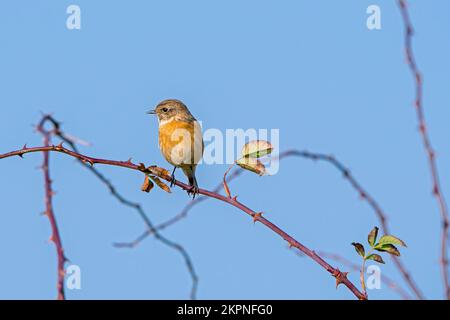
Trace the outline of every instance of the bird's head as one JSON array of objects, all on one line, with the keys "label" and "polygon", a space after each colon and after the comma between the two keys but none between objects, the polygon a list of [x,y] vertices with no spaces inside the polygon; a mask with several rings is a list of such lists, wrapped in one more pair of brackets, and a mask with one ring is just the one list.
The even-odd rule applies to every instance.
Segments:
[{"label": "bird's head", "polygon": [[150,110],[147,114],[153,114],[157,115],[159,122],[170,121],[174,119],[181,120],[190,121],[195,119],[190,112],[186,106],[182,101],[174,99],[169,99],[163,101],[158,104],[154,110]]}]

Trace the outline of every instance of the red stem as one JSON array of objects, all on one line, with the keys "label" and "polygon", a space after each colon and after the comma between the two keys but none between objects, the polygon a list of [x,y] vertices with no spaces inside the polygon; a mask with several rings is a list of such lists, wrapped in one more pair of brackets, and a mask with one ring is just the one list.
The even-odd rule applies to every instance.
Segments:
[{"label": "red stem", "polygon": [[[284,239],[292,247],[296,248],[305,254],[336,278],[337,284],[343,283],[359,300],[367,300],[366,296],[358,290],[356,286],[347,278],[347,273],[342,272],[338,269],[333,267],[329,264],[313,251],[303,245],[281,229],[258,213],[250,209],[235,199],[226,197],[214,192],[203,189],[199,189],[199,194],[214,198],[229,204],[239,209],[252,217],[255,222],[258,221],[270,229]],[[157,176],[167,181],[171,181],[171,176],[165,173],[160,168],[153,166],[146,168],[143,164],[137,165],[129,161],[119,161],[102,159],[90,157],[83,155],[67,149],[61,145],[55,146],[49,146],[29,148],[25,147],[20,150],[13,151],[5,154],[0,155],[0,159],[15,156],[22,156],[26,153],[52,151],[66,154],[83,161],[92,165],[97,164],[102,164],[122,167]],[[176,180],[175,185],[185,190],[190,190],[190,186]]]},{"label": "red stem", "polygon": [[[349,169],[346,167],[333,156],[317,153],[313,153],[308,151],[292,150],[288,150],[279,154],[279,159],[286,158],[284,157],[294,156],[316,161],[323,161],[329,163],[342,173],[344,177],[356,191],[362,199],[366,201],[374,211],[380,223],[382,231],[386,234],[390,234],[387,222],[387,215],[376,201],[362,186],[351,173]],[[409,272],[398,257],[392,255],[391,257],[403,278],[418,299],[423,299],[424,297]],[[155,227],[158,229],[163,229],[175,223],[186,216],[188,211],[199,202],[208,199],[203,197],[200,197],[190,202],[189,202],[181,212],[172,218]],[[132,242],[134,246],[151,234],[150,232],[145,232]],[[240,175],[244,170],[236,170],[226,181],[230,181]],[[214,190],[214,192],[218,192],[223,188],[225,184],[221,182]]]},{"label": "red stem", "polygon": [[[54,193],[51,186],[52,182],[49,169],[49,152],[43,152],[44,158],[42,168],[44,174],[45,192],[45,205],[46,207],[45,214],[48,218],[51,226],[52,233],[50,240],[55,244],[57,255],[57,300],[65,300],[64,282],[65,272],[64,266],[67,258],[65,257],[61,239],[53,207],[52,201]],[[50,146],[50,132],[45,131],[42,124],[38,126],[38,130],[43,136],[44,146]]]},{"label": "red stem", "polygon": [[405,0],[398,0],[397,2],[401,12],[405,30],[404,38],[407,63],[415,82],[415,109],[423,146],[427,155],[432,183],[432,192],[436,199],[439,207],[442,226],[441,233],[441,242],[440,263],[445,293],[444,294],[446,299],[450,299],[450,290],[448,268],[447,247],[449,223],[448,211],[445,199],[441,187],[435,155],[428,132],[424,114],[423,102],[423,80],[417,65],[412,47],[412,39],[414,31],[410,18],[406,2]]}]

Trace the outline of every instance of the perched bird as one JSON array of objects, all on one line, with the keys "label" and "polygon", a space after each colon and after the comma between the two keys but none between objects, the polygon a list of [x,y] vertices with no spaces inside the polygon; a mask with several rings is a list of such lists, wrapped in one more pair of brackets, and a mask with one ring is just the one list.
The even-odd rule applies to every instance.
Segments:
[{"label": "perched bird", "polygon": [[192,194],[194,199],[199,190],[195,174],[197,164],[202,158],[204,146],[201,128],[200,125],[190,112],[184,103],[175,99],[170,99],[160,102],[155,109],[146,113],[157,115],[159,124],[159,147],[165,159],[174,166],[172,176],[171,187],[175,182],[175,174],[176,168],[181,168],[188,179],[191,188],[187,193]]}]

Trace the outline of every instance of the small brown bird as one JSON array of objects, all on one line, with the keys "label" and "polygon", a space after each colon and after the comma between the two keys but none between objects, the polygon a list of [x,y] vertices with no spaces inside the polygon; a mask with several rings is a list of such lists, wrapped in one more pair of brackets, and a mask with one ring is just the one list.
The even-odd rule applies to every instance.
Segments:
[{"label": "small brown bird", "polygon": [[202,158],[204,146],[201,128],[198,122],[193,116],[183,102],[175,99],[168,99],[159,103],[154,110],[147,112],[149,114],[157,114],[159,125],[159,147],[165,159],[174,166],[172,176],[171,187],[175,182],[175,172],[177,167],[181,168],[188,179],[191,188],[187,193],[192,194],[194,199],[199,190],[195,174],[197,164]]}]

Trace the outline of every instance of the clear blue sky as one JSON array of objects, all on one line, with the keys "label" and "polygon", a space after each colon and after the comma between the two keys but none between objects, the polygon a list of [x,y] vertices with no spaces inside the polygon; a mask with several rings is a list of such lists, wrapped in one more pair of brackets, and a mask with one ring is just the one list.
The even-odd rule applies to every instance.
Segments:
[{"label": "clear blue sky", "polygon": [[[0,83],[1,89],[0,152],[43,143],[32,127],[40,118],[40,111],[53,112],[67,131],[94,144],[81,150],[88,155],[114,159],[129,159],[168,167],[157,148],[157,121],[143,113],[159,101],[169,97],[183,99],[206,128],[279,128],[281,150],[295,148],[334,154],[342,160],[388,213],[391,230],[408,244],[401,257],[428,298],[441,298],[443,293],[438,265],[440,221],[413,109],[413,83],[403,55],[403,26],[395,1],[162,1],[14,1],[2,2],[0,14]],[[67,257],[82,270],[82,290],[67,291],[68,299],[113,298],[188,298],[191,282],[180,255],[151,238],[133,250],[113,248],[112,242],[132,240],[145,229],[135,212],[118,204],[93,176],[69,157],[51,154],[51,170],[56,192],[55,209]],[[167,237],[183,244],[192,256],[199,278],[198,298],[353,299],[347,288],[334,289],[334,279],[311,260],[297,257],[276,235],[232,207],[211,200],[196,207],[188,218],[164,232]],[[326,164],[291,158],[282,163],[278,175],[261,178],[249,172],[230,186],[243,202],[258,210],[312,249],[332,251],[358,262],[351,241],[365,241],[369,229],[379,224],[370,208],[335,170]],[[51,230],[47,219],[39,215],[44,209],[42,172],[36,169],[43,159],[39,153],[0,161],[0,255],[0,298],[29,298],[52,299],[56,296],[56,257],[53,244],[46,243]],[[450,198],[450,98],[448,87],[450,82],[449,1],[411,1],[410,11],[417,32],[414,42],[417,59],[425,78],[424,105],[438,159],[444,193]],[[157,189],[148,194],[140,192],[141,175],[119,168],[99,167],[128,198],[142,203],[155,222],[160,222],[177,213],[189,199],[180,189],[169,195]],[[226,166],[211,165],[198,168],[200,186],[211,189],[220,181]],[[382,30],[370,31],[366,28],[366,7],[377,3],[382,9]],[[66,29],[66,7],[73,3],[81,7],[81,30]],[[387,287],[368,292],[372,299],[398,298]],[[381,272],[400,281],[392,262],[388,260]],[[349,277],[357,283],[359,274],[352,272]]]}]

